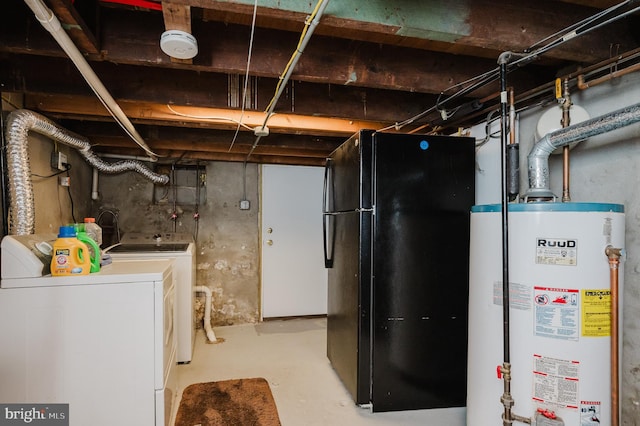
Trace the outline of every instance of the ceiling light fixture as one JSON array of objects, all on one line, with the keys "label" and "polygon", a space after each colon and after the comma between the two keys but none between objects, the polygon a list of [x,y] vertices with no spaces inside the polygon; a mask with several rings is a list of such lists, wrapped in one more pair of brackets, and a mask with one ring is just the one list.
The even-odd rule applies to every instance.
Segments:
[{"label": "ceiling light fixture", "polygon": [[198,48],[197,41],[194,36],[184,31],[178,30],[167,30],[161,35],[160,46],[163,52],[171,57],[179,59],[190,59],[196,56],[198,52]]}]

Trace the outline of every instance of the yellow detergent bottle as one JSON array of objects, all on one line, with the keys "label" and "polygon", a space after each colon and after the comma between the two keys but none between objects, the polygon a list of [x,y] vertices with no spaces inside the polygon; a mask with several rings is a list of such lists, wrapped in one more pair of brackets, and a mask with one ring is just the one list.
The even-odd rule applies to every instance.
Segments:
[{"label": "yellow detergent bottle", "polygon": [[51,266],[51,274],[54,276],[88,275],[90,273],[91,263],[90,253],[87,245],[76,238],[76,232],[73,226],[60,226],[57,240],[54,242],[53,247]]}]

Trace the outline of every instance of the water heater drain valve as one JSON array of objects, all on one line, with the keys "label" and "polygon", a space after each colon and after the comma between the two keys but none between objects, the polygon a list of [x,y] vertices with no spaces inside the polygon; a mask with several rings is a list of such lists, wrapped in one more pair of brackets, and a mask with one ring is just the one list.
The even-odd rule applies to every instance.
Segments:
[{"label": "water heater drain valve", "polygon": [[537,411],[531,426],[564,426],[565,424],[563,420],[556,415],[553,411],[541,408],[537,410]]}]

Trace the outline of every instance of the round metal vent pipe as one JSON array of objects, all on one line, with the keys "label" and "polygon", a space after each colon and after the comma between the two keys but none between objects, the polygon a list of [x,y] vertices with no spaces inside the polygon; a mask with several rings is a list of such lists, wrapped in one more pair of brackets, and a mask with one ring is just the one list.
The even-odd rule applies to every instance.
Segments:
[{"label": "round metal vent pipe", "polygon": [[548,160],[550,154],[556,149],[586,138],[609,132],[635,123],[640,121],[640,104],[636,104],[583,122],[557,130],[546,135],[535,144],[528,156],[528,169],[529,189],[525,195],[525,201],[551,200],[556,198],[550,189],[549,167]]}]

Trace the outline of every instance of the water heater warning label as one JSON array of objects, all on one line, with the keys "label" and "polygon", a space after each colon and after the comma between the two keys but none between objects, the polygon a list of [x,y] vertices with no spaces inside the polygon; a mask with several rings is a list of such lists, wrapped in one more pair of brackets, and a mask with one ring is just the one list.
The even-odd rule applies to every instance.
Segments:
[{"label": "water heater warning label", "polygon": [[589,289],[587,290],[582,290],[582,336],[591,337],[606,337],[611,335],[611,291],[608,289]]},{"label": "water heater warning label", "polygon": [[536,264],[576,266],[577,264],[577,239],[540,238],[536,238]]},{"label": "water heater warning label", "polygon": [[533,400],[542,403],[551,404],[570,409],[578,409],[579,361],[565,360],[542,356],[538,354],[534,354],[533,379]]},{"label": "water heater warning label", "polygon": [[581,426],[596,426],[601,424],[601,401],[580,401],[580,408]]},{"label": "water heater warning label", "polygon": [[579,290],[536,286],[534,288],[534,301],[535,311],[534,332],[536,336],[547,337],[565,340],[577,341],[579,337]]}]

